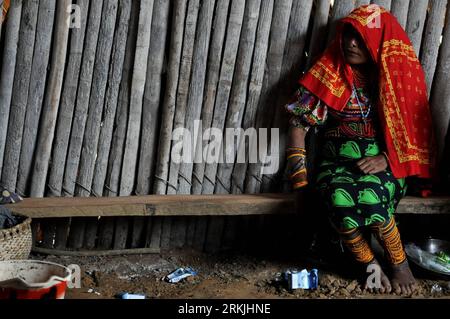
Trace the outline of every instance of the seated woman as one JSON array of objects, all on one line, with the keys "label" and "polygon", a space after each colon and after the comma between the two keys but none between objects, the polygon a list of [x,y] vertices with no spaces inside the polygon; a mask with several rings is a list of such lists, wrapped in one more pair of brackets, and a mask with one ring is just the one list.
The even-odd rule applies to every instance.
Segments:
[{"label": "seated woman", "polygon": [[[325,52],[300,80],[300,88],[291,103],[285,106],[291,117],[290,143],[287,149],[288,166],[294,189],[299,189],[311,182],[326,204],[333,224],[339,233],[343,242],[357,261],[366,267],[372,264],[379,265],[369,244],[363,236],[361,230],[366,227],[372,230],[385,250],[385,256],[390,267],[390,278],[381,271],[381,285],[376,289],[381,292],[392,292],[410,294],[416,289],[415,280],[410,270],[394,218],[397,205],[406,192],[405,177],[412,176],[427,178],[431,177],[431,161],[432,129],[423,71],[405,32],[391,14],[379,6],[369,5],[355,9],[350,15],[339,22],[336,38]],[[318,173],[315,181],[307,181],[305,136],[309,128],[319,126],[324,139]]]}]

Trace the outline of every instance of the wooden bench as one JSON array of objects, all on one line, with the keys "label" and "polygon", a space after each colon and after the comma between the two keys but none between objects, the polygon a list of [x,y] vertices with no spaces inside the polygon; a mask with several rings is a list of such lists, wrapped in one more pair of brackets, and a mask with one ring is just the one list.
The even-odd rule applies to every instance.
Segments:
[{"label": "wooden bench", "polygon": [[[15,212],[34,218],[82,217],[115,216],[218,216],[286,214],[295,213],[295,194],[245,194],[243,195],[149,195],[145,196],[86,198],[77,197],[73,198],[68,197],[58,198],[27,198],[21,203],[6,205]],[[450,214],[450,197],[431,197],[427,198],[405,197],[400,203],[396,212],[400,214]]]}]

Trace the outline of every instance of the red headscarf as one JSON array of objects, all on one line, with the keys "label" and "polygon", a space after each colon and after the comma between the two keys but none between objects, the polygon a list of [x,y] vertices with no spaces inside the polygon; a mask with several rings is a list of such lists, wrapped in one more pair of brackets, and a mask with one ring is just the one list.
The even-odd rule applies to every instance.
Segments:
[{"label": "red headscarf", "polygon": [[2,5],[0,9],[0,25],[5,20],[7,12],[10,6],[10,0],[4,0]]},{"label": "red headscarf", "polygon": [[359,32],[369,51],[372,59],[379,70],[379,99],[378,103],[381,125],[387,149],[387,153],[391,169],[396,179],[414,175],[424,178],[431,177],[433,134],[431,124],[431,118],[423,70],[407,35],[394,16],[378,5],[366,5],[353,10],[351,14],[340,21],[335,39],[330,46],[305,75],[298,82],[324,102],[327,106],[339,111],[345,107],[351,95],[351,87],[349,83],[353,83],[353,77],[350,65],[345,62],[342,47],[342,33],[344,24],[350,24]]}]

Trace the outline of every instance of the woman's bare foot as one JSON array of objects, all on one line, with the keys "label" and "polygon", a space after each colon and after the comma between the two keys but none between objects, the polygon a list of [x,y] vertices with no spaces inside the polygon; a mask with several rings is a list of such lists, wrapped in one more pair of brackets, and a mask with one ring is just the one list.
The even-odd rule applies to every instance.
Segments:
[{"label": "woman's bare foot", "polygon": [[393,291],[397,294],[401,294],[410,295],[416,291],[417,287],[415,279],[411,271],[407,260],[406,260],[400,264],[396,265],[392,265],[392,271],[391,280]]},{"label": "woman's bare foot", "polygon": [[[366,270],[369,274],[368,274],[364,285],[364,289],[371,292],[384,293],[391,293],[392,289],[391,283],[389,279],[383,271],[378,261],[374,259],[373,261],[368,264]],[[380,275],[380,281],[381,282],[377,283],[377,273],[381,274]],[[372,280],[374,277],[375,281]]]}]

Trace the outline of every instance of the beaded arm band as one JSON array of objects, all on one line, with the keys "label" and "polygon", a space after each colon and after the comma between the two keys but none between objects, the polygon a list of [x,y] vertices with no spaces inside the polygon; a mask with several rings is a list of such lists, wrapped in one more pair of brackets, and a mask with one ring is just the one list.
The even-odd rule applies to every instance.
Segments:
[{"label": "beaded arm band", "polygon": [[[307,185],[308,184],[307,180],[306,159],[306,151],[304,148],[296,147],[290,147],[286,149],[289,171],[289,177],[292,183],[293,190],[297,190]],[[297,159],[294,163],[293,159]]]}]

